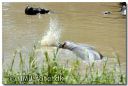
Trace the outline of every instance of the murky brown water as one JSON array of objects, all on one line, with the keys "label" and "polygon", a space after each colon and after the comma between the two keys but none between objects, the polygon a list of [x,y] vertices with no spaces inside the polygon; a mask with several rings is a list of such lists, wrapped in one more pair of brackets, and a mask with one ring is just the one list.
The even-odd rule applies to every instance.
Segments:
[{"label": "murky brown water", "polygon": [[[81,43],[86,43],[95,46],[103,55],[107,56],[112,57],[112,52],[116,52],[119,54],[121,62],[125,63],[126,61],[126,17],[123,17],[120,12],[118,12],[120,9],[118,3],[2,3],[2,17],[3,41],[3,61],[5,61],[11,57],[14,52],[15,49],[23,47],[27,49],[30,49],[34,43],[35,42],[41,40],[43,34],[47,31],[50,19],[51,18],[55,18],[58,22],[59,26],[61,29],[61,39],[59,40],[63,41],[68,40]],[[40,15],[32,16],[25,15],[24,10],[27,4],[28,4],[34,7],[40,7],[50,9],[54,11],[54,13],[44,15]],[[103,12],[106,11],[110,11],[113,13],[109,15],[104,15]]]}]

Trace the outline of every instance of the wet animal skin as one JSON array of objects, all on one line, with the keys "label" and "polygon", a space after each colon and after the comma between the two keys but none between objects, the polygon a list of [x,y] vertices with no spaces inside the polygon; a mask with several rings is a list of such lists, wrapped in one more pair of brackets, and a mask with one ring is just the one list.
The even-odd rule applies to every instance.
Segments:
[{"label": "wet animal skin", "polygon": [[28,15],[33,15],[42,14],[46,14],[50,12],[50,10],[47,10],[43,8],[44,9],[40,8],[35,8],[28,6],[25,8],[25,14]]}]

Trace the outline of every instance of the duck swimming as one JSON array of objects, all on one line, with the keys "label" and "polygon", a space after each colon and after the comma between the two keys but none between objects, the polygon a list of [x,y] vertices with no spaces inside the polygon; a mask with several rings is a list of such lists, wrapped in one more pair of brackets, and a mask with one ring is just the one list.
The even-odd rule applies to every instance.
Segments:
[{"label": "duck swimming", "polygon": [[106,15],[112,14],[112,12],[108,11],[104,11],[103,14]]},{"label": "duck swimming", "polygon": [[44,9],[40,8],[35,8],[28,6],[25,8],[25,14],[28,15],[33,15],[42,14],[46,14],[50,12],[51,11],[46,9],[42,8]]}]

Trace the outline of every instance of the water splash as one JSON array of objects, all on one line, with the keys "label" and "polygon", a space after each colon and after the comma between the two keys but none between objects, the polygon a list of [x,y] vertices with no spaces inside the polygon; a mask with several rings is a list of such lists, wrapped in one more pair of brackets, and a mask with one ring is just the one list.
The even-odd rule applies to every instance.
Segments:
[{"label": "water splash", "polygon": [[41,41],[41,45],[44,46],[58,46],[59,41],[60,37],[60,32],[61,32],[58,22],[59,21],[55,18],[50,17],[49,29],[48,30],[43,36]]}]

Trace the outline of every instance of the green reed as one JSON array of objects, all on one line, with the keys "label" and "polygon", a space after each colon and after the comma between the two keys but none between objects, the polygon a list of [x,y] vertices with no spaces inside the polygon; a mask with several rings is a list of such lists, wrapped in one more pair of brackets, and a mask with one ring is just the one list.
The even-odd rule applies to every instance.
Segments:
[{"label": "green reed", "polygon": [[[101,69],[99,71],[98,69],[95,65],[95,63],[92,63],[88,65],[85,65],[86,67],[82,69],[84,72],[85,73],[81,73],[80,68],[81,64],[82,64],[80,60],[75,60],[75,61],[71,63],[70,67],[67,67],[60,64],[59,63],[57,58],[59,57],[57,56],[59,49],[57,49],[53,54],[53,58],[50,57],[48,51],[44,52],[44,60],[42,63],[42,67],[40,68],[37,66],[39,65],[37,59],[37,53],[36,51],[37,47],[35,44],[33,48],[29,53],[27,57],[23,56],[23,52],[19,51],[15,51],[14,54],[12,61],[9,68],[7,69],[3,69],[3,84],[126,84],[126,74],[123,74],[121,70],[121,66],[120,61],[118,56],[114,56],[116,59],[117,60],[115,64],[119,66],[118,67],[113,64],[113,68],[109,68],[106,66],[110,64],[106,63],[108,62],[108,58],[107,60],[103,62],[103,65],[101,65]],[[19,56],[19,66],[20,70],[18,72],[13,69],[14,64],[16,57],[18,58]],[[26,64],[25,58],[28,58],[28,65],[29,65],[27,69],[24,68],[28,66],[24,65]],[[68,62],[69,64],[69,61]],[[117,71],[118,70],[120,71]]]}]

